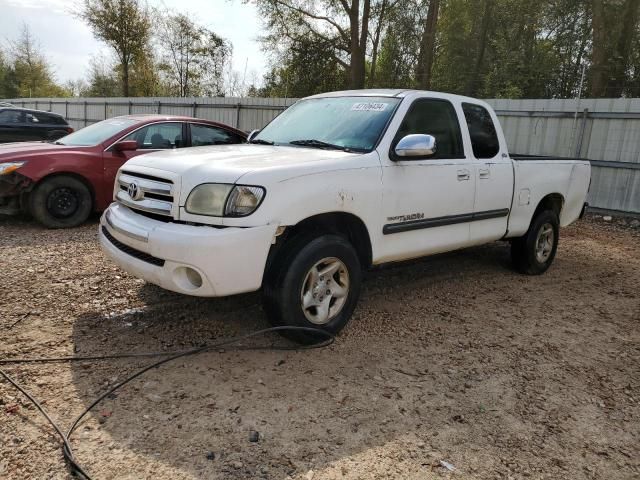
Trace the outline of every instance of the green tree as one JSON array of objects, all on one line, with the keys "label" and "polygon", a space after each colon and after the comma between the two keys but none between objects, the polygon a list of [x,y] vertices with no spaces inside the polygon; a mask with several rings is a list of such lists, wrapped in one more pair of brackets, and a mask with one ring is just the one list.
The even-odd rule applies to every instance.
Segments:
[{"label": "green tree", "polygon": [[25,23],[18,39],[11,42],[10,52],[12,65],[8,72],[9,79],[8,83],[13,85],[15,95],[19,97],[46,97],[65,96],[69,93],[63,88],[56,84],[52,70],[37,41],[32,34],[29,28]]},{"label": "green tree", "polygon": [[347,88],[348,80],[347,70],[336,59],[331,47],[322,41],[309,38],[300,41],[293,45],[291,49],[279,57],[278,67],[273,67],[265,77],[264,86],[257,91],[261,95],[273,97],[301,97],[323,92]]},{"label": "green tree", "polygon": [[223,77],[225,63],[230,60],[232,47],[229,42],[219,36],[214,32],[199,25],[191,18],[184,14],[174,14],[166,11],[158,35],[158,44],[160,48],[161,68],[165,75],[167,86],[173,94],[182,97],[205,95],[220,95],[224,92]]},{"label": "green tree", "polygon": [[92,58],[89,62],[89,71],[87,81],[87,86],[81,92],[80,96],[91,97],[112,97],[119,96],[121,89],[118,72],[115,67],[104,56],[98,56]]},{"label": "green tree", "polygon": [[136,56],[143,55],[148,48],[151,34],[151,19],[149,9],[138,0],[84,0],[82,9],[79,15],[92,29],[96,37],[109,45],[117,56],[122,77],[122,92],[125,97],[130,96],[130,78],[131,68]]}]

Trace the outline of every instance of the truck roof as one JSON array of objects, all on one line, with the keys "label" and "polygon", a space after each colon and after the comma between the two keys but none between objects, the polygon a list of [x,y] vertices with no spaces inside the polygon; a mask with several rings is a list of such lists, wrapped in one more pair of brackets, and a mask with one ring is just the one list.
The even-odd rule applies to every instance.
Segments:
[{"label": "truck roof", "polygon": [[359,90],[349,90],[329,92],[313,95],[305,98],[341,97],[346,96],[359,96],[394,97],[403,98],[413,94],[427,94],[432,97],[445,99],[462,102],[462,101],[471,102],[479,104],[488,105],[483,101],[475,98],[459,95],[441,92],[412,89],[363,89]]}]

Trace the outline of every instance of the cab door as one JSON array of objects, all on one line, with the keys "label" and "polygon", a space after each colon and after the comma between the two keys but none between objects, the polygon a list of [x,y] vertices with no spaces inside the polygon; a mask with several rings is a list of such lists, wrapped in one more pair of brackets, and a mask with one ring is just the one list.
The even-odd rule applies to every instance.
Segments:
[{"label": "cab door", "polygon": [[[473,211],[475,188],[474,166],[472,160],[465,156],[460,127],[461,112],[448,100],[436,98],[416,98],[410,105],[395,135],[388,151],[381,151],[383,194],[383,237],[380,242],[380,256],[377,263],[406,259],[460,248],[468,245],[470,240],[470,221]],[[428,134],[436,138],[435,154],[426,157],[409,159],[395,155],[394,148],[401,139],[410,134]]]},{"label": "cab door", "polygon": [[473,174],[476,178],[476,187],[474,213],[470,232],[472,244],[480,244],[500,239],[506,234],[507,228],[509,211],[512,200],[514,175],[512,162],[507,153],[505,138],[500,138],[496,129],[497,118],[493,118],[489,110],[482,105],[463,102],[462,107],[468,130],[473,158]]}]

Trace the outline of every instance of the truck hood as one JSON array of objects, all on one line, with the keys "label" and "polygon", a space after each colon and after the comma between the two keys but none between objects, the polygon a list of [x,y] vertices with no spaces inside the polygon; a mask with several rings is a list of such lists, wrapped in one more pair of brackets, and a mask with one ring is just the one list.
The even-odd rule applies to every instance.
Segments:
[{"label": "truck hood", "polygon": [[299,172],[303,173],[324,166],[329,162],[361,155],[341,151],[288,146],[275,146],[252,144],[237,144],[235,145],[222,145],[190,148],[151,153],[131,159],[121,168],[127,170],[137,166],[167,171],[181,176],[183,187],[206,182],[234,183],[247,173],[265,170],[286,172],[286,176],[295,176]]}]

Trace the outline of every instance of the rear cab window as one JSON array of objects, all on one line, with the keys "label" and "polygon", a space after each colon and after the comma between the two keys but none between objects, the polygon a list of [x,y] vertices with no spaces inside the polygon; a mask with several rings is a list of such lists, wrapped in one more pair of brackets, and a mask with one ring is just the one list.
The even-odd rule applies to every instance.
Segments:
[{"label": "rear cab window", "polygon": [[498,135],[494,123],[488,110],[480,105],[462,102],[462,107],[469,132],[474,156],[479,159],[493,158],[499,153],[500,149]]}]

